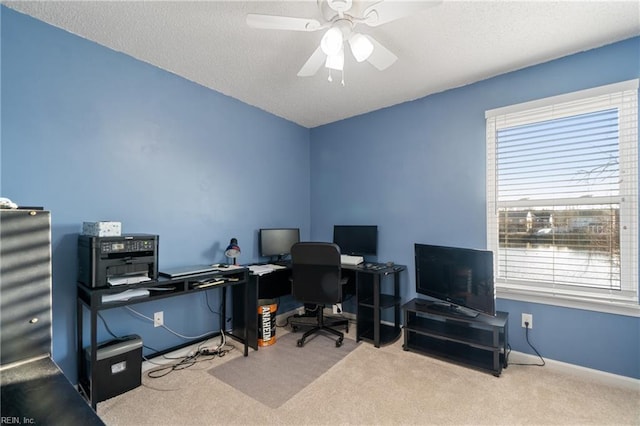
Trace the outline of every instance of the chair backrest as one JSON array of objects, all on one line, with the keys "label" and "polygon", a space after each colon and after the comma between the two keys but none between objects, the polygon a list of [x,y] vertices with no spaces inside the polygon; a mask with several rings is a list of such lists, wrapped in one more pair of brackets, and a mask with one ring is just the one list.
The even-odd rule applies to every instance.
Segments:
[{"label": "chair backrest", "polygon": [[342,302],[341,266],[340,249],[336,244],[323,242],[300,242],[293,245],[291,249],[292,269],[292,295],[298,300],[306,303],[319,304],[330,304]]}]

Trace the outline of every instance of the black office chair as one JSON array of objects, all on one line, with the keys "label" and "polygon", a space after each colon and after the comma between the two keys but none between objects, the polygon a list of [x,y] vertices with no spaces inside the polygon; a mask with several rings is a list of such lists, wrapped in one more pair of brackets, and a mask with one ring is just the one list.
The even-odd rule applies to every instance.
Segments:
[{"label": "black office chair", "polygon": [[[321,242],[300,242],[293,245],[291,249],[292,269],[292,293],[294,298],[306,304],[317,304],[316,314],[317,322],[312,329],[308,330],[297,342],[297,346],[302,347],[307,337],[321,331],[325,331],[333,334],[339,338],[335,341],[336,347],[341,347],[345,334],[326,325],[323,310],[324,306],[342,302],[342,287],[347,281],[341,277],[341,266],[340,249],[336,244]],[[331,324],[333,326],[346,325],[348,333],[348,318]]]}]

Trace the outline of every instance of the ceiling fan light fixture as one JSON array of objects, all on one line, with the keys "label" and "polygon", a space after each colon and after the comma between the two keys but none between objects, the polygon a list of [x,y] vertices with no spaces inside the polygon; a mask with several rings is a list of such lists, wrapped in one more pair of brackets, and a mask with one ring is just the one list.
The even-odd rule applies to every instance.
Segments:
[{"label": "ceiling fan light fixture", "polygon": [[338,53],[334,55],[327,55],[326,61],[325,63],[325,67],[331,69],[341,71],[344,69],[344,50],[340,49]]},{"label": "ceiling fan light fixture", "polygon": [[359,33],[355,33],[350,37],[349,42],[353,55],[357,62],[362,62],[368,59],[372,53],[374,49],[374,45],[367,37]]},{"label": "ceiling fan light fixture", "polygon": [[332,27],[326,32],[322,38],[320,43],[322,50],[325,54],[329,56],[333,56],[337,55],[342,48],[343,44],[343,35],[341,30],[335,27]]}]

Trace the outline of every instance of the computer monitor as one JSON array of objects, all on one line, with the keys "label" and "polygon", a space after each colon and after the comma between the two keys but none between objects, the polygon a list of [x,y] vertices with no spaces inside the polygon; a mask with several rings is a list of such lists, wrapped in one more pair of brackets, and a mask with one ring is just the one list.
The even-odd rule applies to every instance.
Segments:
[{"label": "computer monitor", "polygon": [[300,233],[299,228],[268,228],[268,229],[259,229],[259,246],[260,256],[265,257],[276,258],[277,261],[281,261],[290,254],[291,248],[294,244],[300,241]]},{"label": "computer monitor", "polygon": [[341,254],[363,256],[377,256],[377,236],[378,230],[376,225],[334,225],[333,242],[340,247]]}]

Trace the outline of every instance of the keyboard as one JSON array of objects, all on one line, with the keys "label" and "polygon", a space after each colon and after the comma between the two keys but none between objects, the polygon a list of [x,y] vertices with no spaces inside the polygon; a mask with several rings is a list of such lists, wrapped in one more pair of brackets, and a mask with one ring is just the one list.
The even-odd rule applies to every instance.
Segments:
[{"label": "keyboard", "polygon": [[341,255],[341,264],[352,266],[358,265],[362,263],[364,261],[363,257],[359,256]]},{"label": "keyboard", "polygon": [[372,270],[376,271],[381,270],[387,268],[386,264],[374,263],[365,263],[360,265],[360,267],[362,267],[362,269]]},{"label": "keyboard", "polygon": [[211,265],[191,265],[189,266],[180,267],[165,269],[160,271],[159,274],[162,276],[170,278],[175,278],[203,273],[213,272],[217,270],[217,268]]}]

